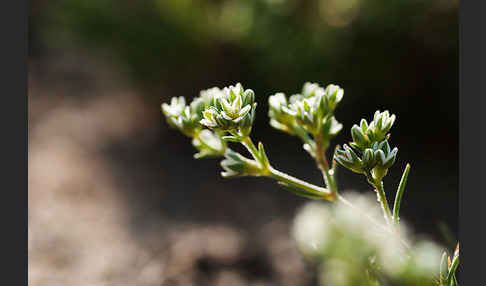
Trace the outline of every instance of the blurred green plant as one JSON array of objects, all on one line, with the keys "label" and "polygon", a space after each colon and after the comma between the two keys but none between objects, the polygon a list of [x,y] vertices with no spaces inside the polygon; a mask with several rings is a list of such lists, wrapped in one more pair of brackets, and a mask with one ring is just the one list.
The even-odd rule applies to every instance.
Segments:
[{"label": "blurred green plant", "polygon": [[[230,82],[236,78],[250,82],[254,88],[270,90],[277,87],[289,89],[308,79],[346,80],[359,87],[354,94],[361,92],[369,94],[376,88],[378,78],[381,88],[396,90],[397,95],[413,95],[414,86],[423,88],[418,72],[434,75],[426,69],[417,69],[415,61],[408,61],[411,54],[425,55],[418,59],[421,67],[428,62],[435,70],[437,63],[456,64],[457,44],[457,1],[432,0],[428,1],[399,0],[395,1],[325,0],[298,1],[294,0],[165,0],[134,1],[126,0],[111,1],[59,0],[55,1],[34,1],[31,6],[29,26],[31,53],[36,54],[66,45],[85,48],[106,49],[109,55],[120,59],[129,74],[142,83],[142,87],[158,88],[161,83],[175,90],[187,90],[217,78]],[[456,69],[444,68],[437,79],[442,81],[436,85],[445,91],[453,90],[450,78],[457,78]],[[186,84],[189,76],[192,84]],[[405,88],[403,81],[410,82]],[[449,104],[447,100],[440,104]],[[398,73],[400,77],[391,76]]]},{"label": "blurred green plant", "polygon": [[[297,243],[305,255],[316,258],[322,269],[321,281],[326,285],[457,285],[456,272],[459,261],[459,247],[451,260],[444,252],[441,261],[439,247],[430,241],[420,241],[412,245],[399,218],[399,212],[411,164],[406,165],[402,178],[397,189],[392,210],[388,203],[383,180],[397,159],[398,147],[392,148],[389,143],[391,129],[397,117],[388,111],[376,111],[371,122],[363,119],[351,128],[352,142],[336,147],[331,166],[326,155],[331,139],[339,133],[343,127],[334,116],[334,112],[343,98],[345,92],[339,86],[331,84],[324,88],[315,83],[305,83],[300,93],[288,97],[283,93],[276,93],[268,98],[270,125],[279,130],[300,138],[303,143],[303,149],[313,157],[323,176],[325,187],[314,185],[280,171],[272,166],[261,141],[256,146],[250,136],[255,117],[256,104],[254,91],[238,84],[221,89],[216,87],[203,91],[187,106],[184,97],[172,98],[170,105],[162,103],[162,110],[169,124],[187,136],[193,138],[193,145],[199,151],[194,157],[225,157],[221,162],[223,177],[260,176],[274,179],[285,189],[297,195],[312,199],[336,202],[335,206],[329,209],[325,206],[312,204],[304,208],[296,218],[294,233]],[[383,214],[382,219],[376,219],[376,209],[366,200],[353,196],[349,200],[339,194],[335,173],[338,165],[364,176],[376,193]],[[228,141],[241,144],[249,151],[250,158],[232,150],[227,145]]]}]

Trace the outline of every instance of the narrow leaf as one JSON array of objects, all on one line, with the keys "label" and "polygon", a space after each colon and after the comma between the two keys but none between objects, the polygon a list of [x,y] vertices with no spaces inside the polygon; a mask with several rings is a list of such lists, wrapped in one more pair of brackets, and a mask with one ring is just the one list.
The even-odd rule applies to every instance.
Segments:
[{"label": "narrow leaf", "polygon": [[260,159],[261,159],[264,166],[269,166],[269,161],[264,149],[262,142],[259,142],[258,146],[258,150],[260,154]]},{"label": "narrow leaf", "polygon": [[447,279],[448,272],[447,255],[447,254],[444,250],[444,252],[441,259],[440,268],[440,279],[441,283]]},{"label": "narrow leaf", "polygon": [[305,190],[299,189],[287,183],[279,181],[278,184],[288,191],[296,195],[307,198],[312,199],[320,200],[325,199],[324,197],[307,191]]},{"label": "narrow leaf", "polygon": [[447,282],[449,283],[451,282],[459,264],[459,253],[456,257],[455,255],[454,257],[451,264],[447,278]]},{"label": "narrow leaf", "polygon": [[394,223],[397,224],[399,223],[399,214],[402,197],[404,192],[409,172],[411,167],[410,164],[407,164],[403,174],[400,182],[398,188],[396,195],[394,204],[393,215]]}]

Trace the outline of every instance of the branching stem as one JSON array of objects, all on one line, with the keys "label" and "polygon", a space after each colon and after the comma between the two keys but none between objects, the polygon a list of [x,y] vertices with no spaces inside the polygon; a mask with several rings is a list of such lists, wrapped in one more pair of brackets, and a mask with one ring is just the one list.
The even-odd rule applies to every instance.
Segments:
[{"label": "branching stem", "polygon": [[[335,199],[335,195],[328,189],[324,188],[311,184],[299,179],[289,175],[276,169],[271,166],[268,166],[268,170],[264,170],[264,175],[293,186],[304,190],[319,196],[327,200],[332,201]],[[241,138],[241,142],[248,150],[253,157],[255,161],[259,162],[264,168],[263,163],[258,150],[249,136]]]}]

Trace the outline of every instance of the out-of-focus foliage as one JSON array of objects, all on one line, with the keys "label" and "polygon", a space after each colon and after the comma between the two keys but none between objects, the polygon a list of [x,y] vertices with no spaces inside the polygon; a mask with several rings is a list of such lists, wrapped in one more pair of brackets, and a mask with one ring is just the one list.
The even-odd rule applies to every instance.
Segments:
[{"label": "out-of-focus foliage", "polygon": [[[429,106],[433,106],[437,116],[430,116],[429,124],[439,126],[433,130],[416,130],[416,136],[430,136],[430,144],[435,144],[437,136],[445,136],[453,130],[457,134],[458,52],[458,0],[398,0],[394,1],[334,0],[150,0],[142,1],[120,0],[54,0],[31,2],[30,21],[30,55],[35,56],[62,53],[65,46],[100,51],[108,57],[120,60],[124,69],[154,100],[167,99],[175,95],[196,96],[201,87],[226,86],[239,81],[265,98],[279,90],[293,95],[304,82],[337,82],[347,91],[346,115],[339,111],[336,115],[344,126],[354,121],[351,117],[358,109],[372,111],[386,107],[400,114],[418,100],[422,103],[414,106],[417,114],[431,112]],[[262,98],[260,111],[266,109],[267,101]],[[257,114],[256,121],[265,120],[264,114]],[[417,129],[411,123],[403,129]]]},{"label": "out-of-focus foliage", "polygon": [[126,62],[134,75],[146,82],[154,84],[163,77],[181,84],[186,77],[197,81],[204,87],[214,74],[226,81],[236,78],[257,88],[262,87],[290,90],[307,80],[325,82],[347,80],[351,82],[368,82],[371,89],[376,82],[396,88],[400,87],[400,75],[417,68],[408,58],[418,56],[437,61],[450,59],[451,54],[457,54],[457,0],[399,0],[395,1],[325,0],[300,1],[296,0],[160,0],[138,1],[122,0],[118,1],[98,0],[60,0],[53,2],[41,1],[33,4],[31,34],[41,40],[32,47],[55,45],[67,34],[73,34],[78,38],[96,47],[108,48]]},{"label": "out-of-focus foliage", "polygon": [[[306,204],[298,214],[295,220],[293,229],[294,237],[301,251],[309,258],[316,261],[321,274],[320,279],[323,285],[347,286],[380,285],[437,285],[441,253],[441,248],[433,242],[424,239],[412,242],[411,236],[402,224],[399,237],[373,224],[369,218],[378,219],[382,216],[375,203],[368,197],[354,194],[349,196],[354,205],[367,214],[365,216],[343,204],[323,204],[314,202]],[[411,244],[410,250],[402,243]]]}]

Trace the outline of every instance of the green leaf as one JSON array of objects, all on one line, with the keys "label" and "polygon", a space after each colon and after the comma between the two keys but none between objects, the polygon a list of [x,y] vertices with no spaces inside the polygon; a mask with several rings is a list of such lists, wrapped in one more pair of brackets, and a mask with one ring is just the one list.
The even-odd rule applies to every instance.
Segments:
[{"label": "green leaf", "polygon": [[453,274],[452,277],[450,284],[450,286],[458,286],[458,282],[456,278],[455,274]]},{"label": "green leaf", "polygon": [[453,276],[455,276],[455,273],[459,264],[459,255],[457,252],[457,255],[455,255],[452,261],[447,278],[447,282],[449,283],[453,280]]},{"label": "green leaf", "polygon": [[287,183],[279,181],[278,184],[282,186],[283,188],[292,193],[299,196],[311,199],[320,200],[326,199],[325,198],[325,197],[317,195],[317,194],[309,192],[305,190],[301,189],[299,189]]},{"label": "green leaf", "polygon": [[394,204],[393,215],[394,223],[397,224],[399,223],[399,212],[402,198],[408,178],[408,176],[411,166],[410,164],[407,164],[404,171],[400,182],[397,191]]},{"label": "green leaf", "polygon": [[258,149],[260,157],[261,161],[262,159],[262,164],[266,167],[270,166],[269,165],[269,161],[263,146],[262,142],[259,142],[258,145]]},{"label": "green leaf", "polygon": [[448,271],[447,258],[448,256],[446,252],[444,250],[444,252],[441,259],[440,268],[440,279],[441,283],[447,279]]}]

